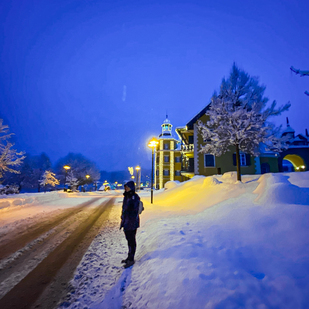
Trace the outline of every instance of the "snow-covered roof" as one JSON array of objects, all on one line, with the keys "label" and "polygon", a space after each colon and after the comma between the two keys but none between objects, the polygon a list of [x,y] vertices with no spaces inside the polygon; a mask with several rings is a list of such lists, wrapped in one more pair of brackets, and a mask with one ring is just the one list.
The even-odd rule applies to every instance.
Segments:
[{"label": "snow-covered roof", "polygon": [[163,124],[171,124],[170,120],[167,118],[163,121]]},{"label": "snow-covered roof", "polygon": [[286,133],[295,133],[295,131],[292,127],[288,126],[283,132],[283,134]]},{"label": "snow-covered roof", "polygon": [[204,115],[209,108],[210,107],[210,103],[205,107],[198,113],[186,124],[188,128],[189,129],[193,129],[193,125],[198,119]]}]

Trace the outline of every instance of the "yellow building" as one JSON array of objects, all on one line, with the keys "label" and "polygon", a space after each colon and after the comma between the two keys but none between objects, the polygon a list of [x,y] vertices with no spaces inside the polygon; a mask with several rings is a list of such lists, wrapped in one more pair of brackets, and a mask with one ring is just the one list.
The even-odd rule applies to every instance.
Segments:
[{"label": "yellow building", "polygon": [[[183,176],[183,180],[187,180],[196,175],[210,176],[216,174],[221,174],[232,171],[236,171],[236,155],[234,147],[230,147],[230,152],[227,152],[219,157],[211,154],[204,154],[199,151],[206,143],[198,129],[198,121],[201,121],[205,124],[209,120],[205,113],[209,107],[209,105],[203,109],[187,123],[185,127],[176,128],[176,132],[178,135],[181,142],[182,165],[181,174]],[[278,172],[278,154],[273,152],[262,152],[259,157],[254,157],[248,153],[240,152],[241,174],[259,174],[269,172]]]},{"label": "yellow building", "polygon": [[162,133],[158,136],[159,143],[156,149],[155,156],[155,179],[154,181],[156,189],[160,189],[164,188],[164,184],[168,181],[182,181],[181,172],[181,153],[179,141],[173,137],[172,130],[172,125],[166,115],[166,118],[161,126],[162,128]]}]

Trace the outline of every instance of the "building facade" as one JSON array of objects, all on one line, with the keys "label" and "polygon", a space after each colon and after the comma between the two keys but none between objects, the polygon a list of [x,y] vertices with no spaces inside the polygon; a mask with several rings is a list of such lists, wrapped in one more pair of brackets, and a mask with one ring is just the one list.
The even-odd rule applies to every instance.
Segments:
[{"label": "building facade", "polygon": [[177,139],[173,137],[172,130],[172,125],[167,116],[166,118],[161,126],[163,132],[159,135],[158,140],[159,142],[155,152],[155,181],[154,181],[156,189],[162,189],[167,181],[182,181],[181,172],[181,152],[179,147],[180,143]]},{"label": "building facade", "polygon": [[[216,174],[222,174],[228,172],[237,170],[236,163],[236,153],[232,146],[229,151],[219,157],[209,154],[200,153],[200,148],[206,144],[201,134],[198,129],[198,122],[199,120],[205,123],[209,120],[206,114],[209,105],[208,105],[189,121],[184,127],[180,127],[175,130],[178,135],[181,142],[182,165],[181,174],[184,178],[183,180],[187,180],[191,178],[195,175],[201,175],[208,176]],[[263,152],[260,156],[256,157],[240,151],[241,174],[259,174],[269,172],[279,172],[278,161],[279,155],[272,152]]]},{"label": "building facade", "polygon": [[278,163],[280,172],[288,172],[292,171],[299,172],[308,170],[309,162],[309,138],[308,129],[305,130],[305,134],[301,134],[295,135],[295,131],[290,125],[287,117],[287,127],[281,136],[286,138],[289,146],[286,150],[281,153],[279,159]]}]

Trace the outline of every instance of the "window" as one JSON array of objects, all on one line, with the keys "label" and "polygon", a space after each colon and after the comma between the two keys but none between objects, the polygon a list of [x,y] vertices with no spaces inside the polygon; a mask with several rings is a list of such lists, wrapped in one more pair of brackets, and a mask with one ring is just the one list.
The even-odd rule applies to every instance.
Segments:
[{"label": "window", "polygon": [[159,176],[159,170],[156,170],[156,176]]},{"label": "window", "polygon": [[164,150],[169,150],[169,143],[164,143]]},{"label": "window", "polygon": [[181,162],[181,157],[179,156],[177,157],[175,157],[175,162],[177,163]]},{"label": "window", "polygon": [[205,154],[204,161],[204,166],[207,167],[215,167],[215,159],[214,155],[209,154]]},{"label": "window", "polygon": [[163,175],[165,176],[169,176],[169,170],[163,170]]},{"label": "window", "polygon": [[169,156],[164,156],[164,163],[169,163]]},{"label": "window", "polygon": [[181,176],[181,171],[180,170],[176,170],[175,172],[175,176]]},{"label": "window", "polygon": [[188,140],[189,144],[193,144],[194,142],[193,135],[192,135],[188,137]]}]

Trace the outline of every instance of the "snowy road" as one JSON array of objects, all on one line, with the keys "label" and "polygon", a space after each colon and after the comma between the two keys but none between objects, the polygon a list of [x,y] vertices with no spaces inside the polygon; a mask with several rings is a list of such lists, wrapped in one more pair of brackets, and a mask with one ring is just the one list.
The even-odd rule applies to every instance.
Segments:
[{"label": "snowy road", "polygon": [[170,182],[167,190],[156,191],[151,205],[149,192],[140,192],[145,209],[141,216],[141,224],[137,234],[137,250],[133,267],[124,270],[121,260],[127,256],[127,246],[123,231],[119,230],[122,192],[69,194],[57,193],[24,195],[1,197],[0,206],[0,308],[89,309],[180,309],[219,309],[232,308],[261,309],[307,309],[309,301],[309,172],[297,173],[254,175],[244,175],[241,183],[236,181],[236,173],[206,177],[196,176],[189,181],[181,183]]},{"label": "snowy road", "polygon": [[[87,198],[85,202],[69,208],[48,211],[32,217],[28,217],[9,225],[16,227],[9,230],[4,228],[1,230],[0,250],[0,308],[54,308],[66,292],[68,283],[80,261],[91,243],[105,223],[114,204],[115,198],[93,197],[95,198]],[[10,212],[5,217],[10,219]],[[80,202],[80,198],[75,200]]]}]

